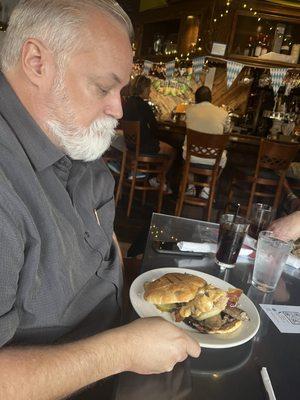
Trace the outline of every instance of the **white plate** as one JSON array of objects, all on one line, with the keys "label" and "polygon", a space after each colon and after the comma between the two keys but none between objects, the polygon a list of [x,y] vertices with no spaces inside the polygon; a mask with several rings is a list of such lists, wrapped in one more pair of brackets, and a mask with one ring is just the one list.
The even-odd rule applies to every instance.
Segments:
[{"label": "white plate", "polygon": [[152,304],[144,300],[144,283],[157,279],[164,274],[176,272],[181,273],[189,273],[200,277],[204,279],[209,283],[215,286],[226,290],[234,287],[227,282],[208,274],[184,268],[161,268],[148,271],[137,277],[130,287],[130,300],[135,310],[140,317],[146,317],[159,316],[186,330],[199,341],[202,347],[207,348],[228,348],[240,345],[250,340],[257,332],[259,328],[260,322],[259,314],[255,306],[252,302],[246,295],[242,294],[239,301],[239,307],[245,311],[249,317],[249,321],[244,321],[241,327],[235,332],[227,334],[202,334],[191,328],[182,322],[176,323],[172,318],[171,314],[166,312],[161,312]]}]

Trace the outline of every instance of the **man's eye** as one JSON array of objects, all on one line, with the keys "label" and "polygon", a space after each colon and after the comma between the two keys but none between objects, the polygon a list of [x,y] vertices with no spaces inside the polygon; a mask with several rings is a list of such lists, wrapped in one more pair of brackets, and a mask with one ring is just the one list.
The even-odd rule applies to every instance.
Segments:
[{"label": "man's eye", "polygon": [[98,90],[100,94],[105,96],[106,95],[108,94],[108,90],[105,89],[101,87],[98,87]]}]

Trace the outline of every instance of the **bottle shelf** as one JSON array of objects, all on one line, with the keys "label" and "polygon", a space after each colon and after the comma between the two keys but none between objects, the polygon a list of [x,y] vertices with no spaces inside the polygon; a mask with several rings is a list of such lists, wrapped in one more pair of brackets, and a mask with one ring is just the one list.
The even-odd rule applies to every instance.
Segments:
[{"label": "bottle shelf", "polygon": [[263,67],[265,66],[266,68],[271,67],[285,67],[295,69],[300,69],[300,64],[296,64],[281,62],[282,61],[270,60],[262,59],[258,57],[255,57],[240,55],[231,54],[228,58],[228,59],[247,64],[250,66],[255,66],[254,64],[259,67]]}]

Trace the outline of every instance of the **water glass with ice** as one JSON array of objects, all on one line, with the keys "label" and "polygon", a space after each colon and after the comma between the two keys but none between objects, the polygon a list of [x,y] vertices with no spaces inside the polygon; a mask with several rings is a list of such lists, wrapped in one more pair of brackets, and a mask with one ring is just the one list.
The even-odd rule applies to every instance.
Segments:
[{"label": "water glass with ice", "polygon": [[293,242],[291,241],[284,241],[275,237],[271,231],[262,231],[259,235],[252,280],[252,284],[257,288],[265,292],[270,292],[275,290],[288,256],[292,250]]}]

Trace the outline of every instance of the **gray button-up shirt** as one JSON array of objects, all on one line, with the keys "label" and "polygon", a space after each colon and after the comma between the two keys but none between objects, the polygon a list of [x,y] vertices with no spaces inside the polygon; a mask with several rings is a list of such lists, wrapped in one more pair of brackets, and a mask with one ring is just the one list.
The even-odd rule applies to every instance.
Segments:
[{"label": "gray button-up shirt", "polygon": [[[9,343],[51,343],[55,341],[83,337],[106,329],[114,325],[119,317],[120,309],[118,304],[122,283],[119,259],[112,239],[114,215],[113,178],[102,161],[88,163],[70,160],[65,154],[53,145],[37,125],[23,106],[3,75],[1,73],[0,78],[0,346]],[[96,211],[100,224],[97,222]]]}]

